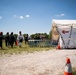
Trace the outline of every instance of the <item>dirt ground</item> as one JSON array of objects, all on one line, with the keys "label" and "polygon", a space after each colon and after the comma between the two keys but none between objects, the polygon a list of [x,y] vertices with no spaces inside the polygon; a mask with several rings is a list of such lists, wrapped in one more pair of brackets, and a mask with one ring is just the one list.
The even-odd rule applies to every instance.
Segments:
[{"label": "dirt ground", "polygon": [[64,71],[64,70],[66,62],[66,57],[69,57],[70,58],[72,67],[76,67],[76,50],[48,50],[50,51],[45,51],[30,53],[25,53],[14,55],[16,54],[10,55],[6,55],[0,56],[0,75],[58,75],[65,72]]}]

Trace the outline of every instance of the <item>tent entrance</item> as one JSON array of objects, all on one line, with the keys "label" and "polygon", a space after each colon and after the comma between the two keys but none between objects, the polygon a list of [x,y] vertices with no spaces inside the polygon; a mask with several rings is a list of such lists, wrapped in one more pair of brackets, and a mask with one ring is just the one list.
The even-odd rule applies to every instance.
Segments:
[{"label": "tent entrance", "polygon": [[57,30],[60,36],[59,37],[59,43],[61,48],[76,48],[76,43],[75,41],[76,37],[76,33],[75,35],[76,31],[76,28],[73,27],[73,25],[60,25],[62,26],[56,25],[57,26]]}]

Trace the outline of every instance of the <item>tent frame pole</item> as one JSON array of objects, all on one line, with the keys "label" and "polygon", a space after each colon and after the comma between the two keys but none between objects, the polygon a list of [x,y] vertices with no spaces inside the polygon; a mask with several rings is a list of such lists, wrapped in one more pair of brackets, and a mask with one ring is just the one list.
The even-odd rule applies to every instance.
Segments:
[{"label": "tent frame pole", "polygon": [[72,30],[73,26],[71,26],[70,34],[68,42],[68,46],[67,47],[69,46],[72,33]]},{"label": "tent frame pole", "polygon": [[58,30],[57,24],[56,26],[57,30],[60,35],[64,45],[65,45],[65,43],[61,34]]}]

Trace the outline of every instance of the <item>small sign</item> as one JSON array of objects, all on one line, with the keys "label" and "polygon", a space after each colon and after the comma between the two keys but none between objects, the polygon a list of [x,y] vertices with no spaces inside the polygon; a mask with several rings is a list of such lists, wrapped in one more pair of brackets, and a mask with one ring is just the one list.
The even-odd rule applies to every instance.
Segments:
[{"label": "small sign", "polygon": [[70,32],[68,31],[62,30],[62,32],[63,34],[68,33]]}]

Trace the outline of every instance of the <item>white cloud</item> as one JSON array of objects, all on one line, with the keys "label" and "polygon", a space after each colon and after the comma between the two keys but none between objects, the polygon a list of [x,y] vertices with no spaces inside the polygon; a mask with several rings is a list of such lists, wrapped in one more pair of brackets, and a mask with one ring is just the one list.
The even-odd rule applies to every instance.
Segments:
[{"label": "white cloud", "polygon": [[31,17],[29,16],[31,15],[26,15],[27,18]]},{"label": "white cloud", "polygon": [[66,15],[64,14],[60,14],[58,15],[54,15],[57,17],[61,17]]},{"label": "white cloud", "polygon": [[[29,18],[31,16],[29,15],[25,15],[26,18]],[[19,16],[20,19],[23,19],[25,17],[23,16]],[[12,16],[15,18],[18,16],[16,15]]]},{"label": "white cloud", "polygon": [[0,19],[2,19],[2,16],[0,16]]},{"label": "white cloud", "polygon": [[18,18],[22,19],[25,17],[21,16]]},{"label": "white cloud", "polygon": [[66,14],[61,14],[61,16],[64,16]]}]

